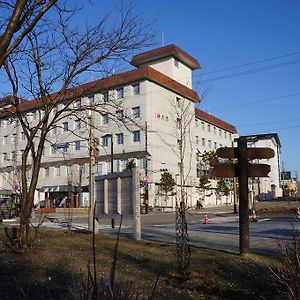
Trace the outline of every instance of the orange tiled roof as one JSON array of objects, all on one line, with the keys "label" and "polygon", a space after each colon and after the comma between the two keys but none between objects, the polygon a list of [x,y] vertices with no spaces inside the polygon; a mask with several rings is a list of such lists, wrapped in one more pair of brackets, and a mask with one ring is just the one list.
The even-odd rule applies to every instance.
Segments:
[{"label": "orange tiled roof", "polygon": [[[148,66],[144,66],[133,70],[114,75],[108,78],[96,80],[91,82],[76,86],[67,90],[59,99],[58,102],[62,102],[79,97],[87,96],[98,92],[107,90],[128,84],[144,80],[149,80],[170,90],[194,102],[200,101],[200,99],[197,93],[191,89],[183,85],[164,74]],[[33,110],[43,106],[44,102],[40,99],[35,99],[30,101],[24,101],[20,106],[20,111],[24,112]],[[12,107],[0,112],[0,117],[4,117],[14,113],[16,108]],[[52,93],[46,101],[49,102],[59,95],[57,93]]]},{"label": "orange tiled roof", "polygon": [[137,67],[148,63],[157,60],[167,57],[174,57],[181,61],[187,65],[193,70],[201,68],[200,67],[200,65],[198,61],[193,57],[175,45],[169,45],[163,47],[154,49],[134,56],[132,59],[131,64]]},{"label": "orange tiled roof", "polygon": [[222,120],[207,113],[197,108],[195,108],[195,116],[198,118],[211,124],[219,127],[228,131],[232,133],[237,133],[236,127]]}]

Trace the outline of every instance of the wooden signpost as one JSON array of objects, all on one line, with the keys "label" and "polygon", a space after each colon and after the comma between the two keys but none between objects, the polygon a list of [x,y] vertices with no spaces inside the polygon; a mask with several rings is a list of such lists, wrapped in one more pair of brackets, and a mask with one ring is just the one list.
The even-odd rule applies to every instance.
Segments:
[{"label": "wooden signpost", "polygon": [[267,177],[270,170],[270,166],[266,164],[259,164],[249,163],[250,160],[257,159],[268,159],[274,157],[274,150],[270,148],[247,148],[247,137],[245,136],[237,139],[238,144],[236,148],[232,147],[217,149],[216,153],[220,158],[237,159],[237,163],[221,163],[215,166],[213,170],[213,175],[217,177],[238,177],[239,181],[239,223],[240,245],[240,254],[244,254],[249,253],[249,215],[248,192],[248,177]]}]

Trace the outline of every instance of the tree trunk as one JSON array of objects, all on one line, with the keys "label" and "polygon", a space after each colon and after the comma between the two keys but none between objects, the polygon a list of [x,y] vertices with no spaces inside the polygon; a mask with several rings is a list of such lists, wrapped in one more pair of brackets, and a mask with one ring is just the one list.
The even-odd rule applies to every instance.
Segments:
[{"label": "tree trunk", "polygon": [[31,196],[27,195],[27,200],[23,199],[24,202],[23,202],[21,206],[20,217],[19,239],[19,244],[20,248],[25,250],[30,248],[31,244],[30,235],[30,219],[32,211],[33,197],[34,196]]}]

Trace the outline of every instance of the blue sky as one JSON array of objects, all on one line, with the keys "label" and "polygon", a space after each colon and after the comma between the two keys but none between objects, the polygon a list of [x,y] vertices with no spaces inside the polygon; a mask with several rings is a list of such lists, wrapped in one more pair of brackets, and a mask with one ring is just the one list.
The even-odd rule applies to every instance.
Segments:
[{"label": "blue sky", "polygon": [[[149,20],[157,18],[154,27],[157,31],[158,41],[162,42],[161,33],[162,31],[164,44],[176,44],[199,60],[202,68],[194,73],[194,87],[200,94],[206,89],[206,94],[201,104],[200,108],[236,126],[240,135],[278,132],[282,146],[282,161],[286,170],[291,170],[293,174],[297,171],[300,177],[300,157],[299,153],[300,143],[299,135],[300,129],[300,1],[258,0],[247,1],[235,0],[198,0],[174,1],[140,0],[138,6]],[[236,75],[242,73],[247,73],[241,77]],[[214,72],[221,69],[227,69],[226,71]],[[245,66],[228,69],[240,65]]]},{"label": "blue sky", "polygon": [[[289,170],[300,175],[300,154],[298,156],[300,124],[300,7],[300,0],[253,0],[249,1],[237,0],[137,0],[137,9],[147,22],[155,21],[153,26],[156,33],[157,45],[175,44],[196,58],[203,68],[194,72],[194,87],[200,95],[205,91],[205,95],[200,105],[201,109],[236,126],[239,135],[255,134],[277,132],[282,143],[282,160],[285,170]],[[96,20],[98,16],[102,16],[104,10],[109,10],[113,6],[119,6],[122,1],[118,0],[105,1],[95,0],[93,8],[85,4],[82,18],[78,19],[78,25],[82,24],[83,19]]]},{"label": "blue sky", "polygon": [[[138,10],[144,17],[146,21],[156,20],[153,26],[156,33],[157,46],[175,44],[196,58],[203,68],[194,72],[194,87],[200,95],[204,94],[203,100],[199,107],[203,110],[235,126],[240,135],[256,134],[276,132],[279,136],[282,146],[281,160],[284,170],[291,170],[293,175],[300,174],[300,157],[299,153],[300,143],[299,135],[300,129],[300,0],[253,0],[249,1],[235,0],[187,0],[183,1],[175,0],[136,0]],[[107,9],[113,4],[117,5],[121,2],[117,0],[103,3],[91,13],[95,18],[104,5]]]}]

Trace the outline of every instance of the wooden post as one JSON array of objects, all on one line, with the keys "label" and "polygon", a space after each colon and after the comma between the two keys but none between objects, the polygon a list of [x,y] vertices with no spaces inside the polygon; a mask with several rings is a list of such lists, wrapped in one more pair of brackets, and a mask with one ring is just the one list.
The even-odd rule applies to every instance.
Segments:
[{"label": "wooden post", "polygon": [[245,137],[240,137],[238,140],[238,158],[239,192],[239,216],[240,250],[240,254],[245,254],[249,253],[249,215],[248,192],[248,173],[247,150],[247,141]]}]

